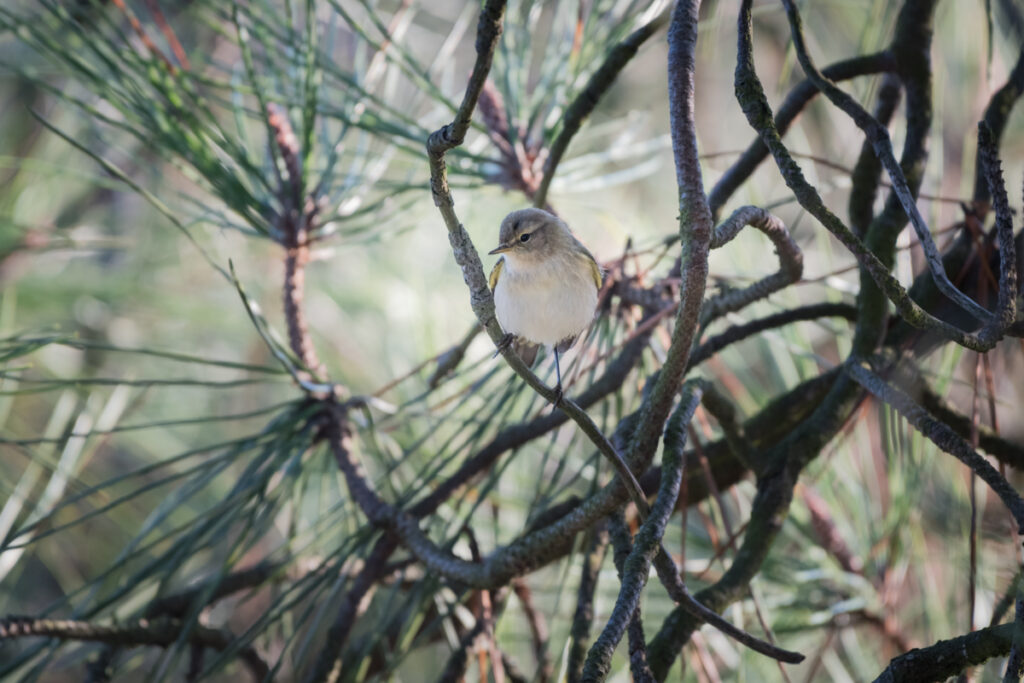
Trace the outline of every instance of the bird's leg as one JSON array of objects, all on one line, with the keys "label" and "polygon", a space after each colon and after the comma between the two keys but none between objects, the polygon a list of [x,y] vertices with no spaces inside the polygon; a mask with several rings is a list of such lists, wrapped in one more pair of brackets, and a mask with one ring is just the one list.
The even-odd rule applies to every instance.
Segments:
[{"label": "bird's leg", "polygon": [[557,347],[555,347],[554,351],[556,370],[557,383],[554,390],[555,394],[555,398],[552,405],[558,406],[562,402],[563,394],[560,371],[559,354]]},{"label": "bird's leg", "polygon": [[496,346],[495,354],[491,358],[496,358],[500,354],[511,346],[515,338],[514,334],[506,333]]}]

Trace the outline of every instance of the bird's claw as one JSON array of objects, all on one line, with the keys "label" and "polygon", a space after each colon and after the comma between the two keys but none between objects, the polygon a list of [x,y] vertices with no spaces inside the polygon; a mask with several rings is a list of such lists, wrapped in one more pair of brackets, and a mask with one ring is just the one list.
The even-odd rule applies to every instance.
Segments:
[{"label": "bird's claw", "polygon": [[554,397],[551,404],[555,407],[559,407],[563,403],[564,395],[561,383],[559,383],[554,389]]},{"label": "bird's claw", "polygon": [[502,339],[497,343],[495,352],[491,358],[496,358],[500,354],[511,346],[514,340],[514,335],[510,333],[506,333]]}]

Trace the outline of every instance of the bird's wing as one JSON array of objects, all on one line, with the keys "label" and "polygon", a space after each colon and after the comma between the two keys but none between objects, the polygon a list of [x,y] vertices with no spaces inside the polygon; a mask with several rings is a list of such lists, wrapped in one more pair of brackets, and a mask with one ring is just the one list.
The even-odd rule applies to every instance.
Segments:
[{"label": "bird's wing", "polygon": [[587,262],[593,280],[596,288],[600,291],[603,281],[603,270],[598,264],[590,252],[580,243],[581,254]]},{"label": "bird's wing", "polygon": [[495,264],[489,276],[488,283],[493,294],[493,292],[497,284],[504,265],[505,259],[503,255]]},{"label": "bird's wing", "polygon": [[594,259],[590,256],[589,265],[596,289],[600,290],[603,282],[603,273],[601,268]]}]

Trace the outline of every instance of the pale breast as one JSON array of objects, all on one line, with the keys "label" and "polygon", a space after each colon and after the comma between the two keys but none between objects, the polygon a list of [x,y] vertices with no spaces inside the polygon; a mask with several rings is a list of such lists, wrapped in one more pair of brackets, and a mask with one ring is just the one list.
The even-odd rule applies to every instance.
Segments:
[{"label": "pale breast", "polygon": [[598,292],[588,265],[580,256],[574,254],[567,259],[546,260],[542,263],[518,264],[507,258],[494,292],[497,319],[505,331],[538,344],[554,345],[565,339],[579,334],[590,324],[596,308]]}]

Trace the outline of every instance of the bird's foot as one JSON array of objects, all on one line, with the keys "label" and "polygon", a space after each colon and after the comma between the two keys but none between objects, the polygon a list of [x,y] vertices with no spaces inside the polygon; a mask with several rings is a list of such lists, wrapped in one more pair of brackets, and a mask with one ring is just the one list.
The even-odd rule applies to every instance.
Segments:
[{"label": "bird's foot", "polygon": [[514,334],[506,333],[502,339],[498,343],[492,358],[496,358],[500,354],[511,346],[515,338]]},{"label": "bird's foot", "polygon": [[563,402],[564,395],[563,390],[561,382],[554,387],[554,397],[551,404],[555,407],[559,407]]}]

